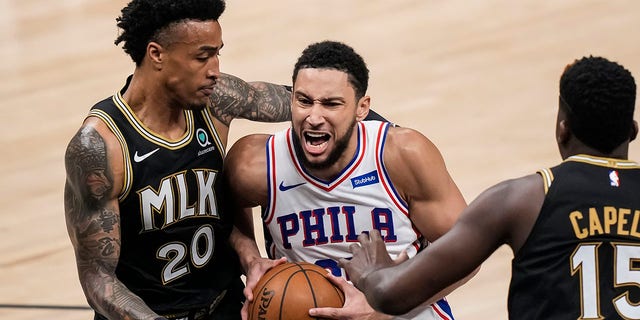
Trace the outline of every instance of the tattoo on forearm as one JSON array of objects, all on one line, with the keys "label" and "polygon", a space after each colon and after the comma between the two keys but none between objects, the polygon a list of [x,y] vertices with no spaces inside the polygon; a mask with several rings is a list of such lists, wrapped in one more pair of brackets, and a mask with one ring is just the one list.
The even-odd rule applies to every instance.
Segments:
[{"label": "tattoo on forearm", "polygon": [[250,84],[234,76],[226,74],[222,74],[218,80],[213,93],[210,98],[211,102],[211,110],[215,117],[227,125],[229,125],[232,119],[240,117],[255,121],[270,122],[280,122],[289,120],[291,116],[290,108],[291,94],[284,86],[263,82],[255,82]]},{"label": "tattoo on forearm", "polygon": [[291,103],[291,94],[284,86],[263,82],[254,82],[254,87],[259,93],[257,101],[259,102],[256,107],[246,118],[254,121],[271,122],[281,122],[291,120],[291,111],[290,107]]},{"label": "tattoo on forearm", "polygon": [[224,123],[228,126],[232,120],[242,113],[241,108],[248,108],[249,100],[254,100],[250,98],[251,91],[251,87],[245,82],[235,77],[227,75],[221,75],[214,87],[214,91],[210,97],[211,103],[211,108],[212,112],[216,118]]}]

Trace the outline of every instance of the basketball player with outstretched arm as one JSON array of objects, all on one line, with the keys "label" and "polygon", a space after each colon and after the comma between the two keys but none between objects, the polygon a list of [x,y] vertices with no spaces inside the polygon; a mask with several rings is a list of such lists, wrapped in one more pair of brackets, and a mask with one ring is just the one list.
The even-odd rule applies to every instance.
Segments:
[{"label": "basketball player with outstretched arm", "polygon": [[360,235],[360,246],[352,245],[353,260],[340,260],[358,288],[362,289],[375,309],[394,314],[407,312],[444,287],[462,277],[485,260],[501,245],[508,244],[514,252],[511,282],[508,297],[509,319],[640,319],[640,279],[638,275],[640,256],[640,164],[627,159],[629,144],[638,134],[638,125],[633,118],[637,86],[631,73],[619,64],[600,57],[590,56],[577,60],[566,68],[560,79],[559,103],[556,126],[556,139],[563,162],[558,165],[527,176],[502,182],[488,189],[469,205],[451,231],[413,258],[396,266],[387,253],[383,239],[375,232]]}]

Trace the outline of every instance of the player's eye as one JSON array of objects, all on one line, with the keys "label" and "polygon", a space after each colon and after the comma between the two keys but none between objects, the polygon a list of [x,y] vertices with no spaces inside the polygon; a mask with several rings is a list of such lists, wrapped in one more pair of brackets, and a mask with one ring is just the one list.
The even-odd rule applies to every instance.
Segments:
[{"label": "player's eye", "polygon": [[328,107],[337,107],[343,105],[342,103],[338,102],[334,102],[330,101],[332,102],[326,102],[322,104]]},{"label": "player's eye", "polygon": [[300,105],[305,106],[309,106],[313,104],[313,101],[309,99],[303,98],[298,98],[297,101]]}]

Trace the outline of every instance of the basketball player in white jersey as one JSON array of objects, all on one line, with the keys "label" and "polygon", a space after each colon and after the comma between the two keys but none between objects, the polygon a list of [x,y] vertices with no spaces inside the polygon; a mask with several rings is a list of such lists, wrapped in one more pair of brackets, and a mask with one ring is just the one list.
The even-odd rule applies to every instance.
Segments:
[{"label": "basketball player in white jersey", "polygon": [[[362,121],[369,111],[370,97],[366,95],[368,71],[363,59],[350,47],[338,42],[326,41],[313,44],[305,49],[294,68],[292,102],[292,127],[274,135],[249,135],[236,142],[229,152],[225,162],[227,181],[236,206],[236,226],[230,239],[239,255],[248,280],[245,295],[250,302],[253,298],[251,291],[262,274],[269,268],[286,260],[312,262],[331,271],[330,278],[346,292],[346,301],[343,308],[318,308],[310,310],[310,316],[335,319],[388,319],[392,316],[376,313],[366,302],[363,294],[346,281],[349,277],[337,264],[338,259],[350,257],[349,245],[356,243],[359,234],[375,229],[380,230],[390,253],[402,260],[413,256],[427,243],[435,240],[449,230],[467,204],[447,170],[440,152],[432,142],[415,130],[396,127],[387,122]],[[434,296],[434,302],[397,319],[454,319],[442,292]],[[273,260],[261,258],[254,238],[251,212],[247,208],[261,206],[268,254]]]}]

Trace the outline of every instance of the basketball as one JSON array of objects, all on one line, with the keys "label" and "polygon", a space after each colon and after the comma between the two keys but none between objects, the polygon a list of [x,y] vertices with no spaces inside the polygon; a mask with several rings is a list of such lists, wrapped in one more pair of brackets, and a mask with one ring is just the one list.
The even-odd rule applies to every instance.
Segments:
[{"label": "basketball", "polygon": [[327,270],[314,264],[303,262],[292,263],[288,262],[277,266],[267,271],[258,282],[253,291],[254,299],[249,308],[249,320],[294,320],[315,319],[308,315],[308,309],[316,307],[342,307],[344,303],[344,293],[326,278]]}]

